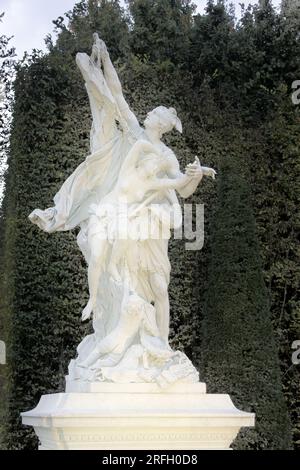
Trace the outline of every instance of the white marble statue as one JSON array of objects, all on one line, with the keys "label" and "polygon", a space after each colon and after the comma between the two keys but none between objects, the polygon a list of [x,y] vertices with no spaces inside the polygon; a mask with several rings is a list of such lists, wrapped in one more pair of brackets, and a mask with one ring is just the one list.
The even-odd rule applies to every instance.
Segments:
[{"label": "white marble statue", "polygon": [[31,221],[47,232],[70,230],[77,226],[81,227],[77,240],[88,266],[89,300],[82,313],[83,322],[93,315],[94,334],[85,337],[78,348],[78,357],[69,364],[69,379],[76,381],[100,381],[121,383],[132,382],[155,382],[163,387],[175,382],[197,382],[199,378],[197,372],[187,357],[179,351],[172,351],[168,343],[169,329],[169,305],[168,288],[170,273],[170,264],[168,256],[168,241],[170,237],[170,229],[179,227],[182,222],[181,210],[177,200],[176,191],[184,198],[193,194],[204,175],[215,177],[215,171],[210,168],[202,167],[197,157],[182,173],[176,156],[161,140],[164,133],[175,129],[182,133],[181,123],[174,108],[160,106],[149,112],[142,128],[125,100],[117,73],[110,59],[105,43],[95,33],[92,56],[80,52],[76,59],[86,84],[93,118],[90,154],[64,183],[54,198],[54,206],[45,210],[36,209],[29,216]]}]

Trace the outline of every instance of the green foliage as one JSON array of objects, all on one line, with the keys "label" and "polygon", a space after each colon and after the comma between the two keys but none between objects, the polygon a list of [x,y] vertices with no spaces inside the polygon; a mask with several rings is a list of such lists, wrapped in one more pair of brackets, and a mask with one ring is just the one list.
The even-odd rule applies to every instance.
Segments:
[{"label": "green foliage", "polygon": [[[5,173],[7,169],[7,159],[8,155],[9,139],[11,112],[12,97],[11,92],[14,71],[13,66],[14,48],[9,46],[11,39],[2,34],[0,37],[0,246],[3,246],[5,234],[5,229],[4,212],[2,207],[3,194],[5,186]],[[6,389],[7,377],[5,365],[0,365],[0,447],[3,434],[2,427],[5,400],[7,391]],[[0,311],[0,340],[5,341],[7,331],[6,322]],[[3,253],[0,249],[0,266],[4,265]],[[0,27],[4,17],[4,13],[0,13]],[[0,295],[4,296],[4,292],[0,291]],[[0,277],[1,278],[3,274],[3,268]]]},{"label": "green foliage", "polygon": [[225,106],[231,111],[238,111],[240,118],[244,119],[247,124],[252,126],[258,122],[267,118],[268,113],[272,111],[276,105],[277,90],[284,84],[289,87],[300,67],[299,63],[300,49],[298,36],[296,31],[290,28],[285,18],[277,14],[269,1],[263,2],[261,6],[249,7],[240,21],[235,26],[233,13],[226,10],[223,2],[215,2],[209,1],[207,9],[207,15],[196,15],[191,33],[191,45],[186,66],[193,71],[196,86],[202,83],[204,79],[208,80],[221,106]]},{"label": "green foliage", "polygon": [[[237,407],[256,413],[256,426],[241,433],[234,445],[240,449],[286,449],[290,447],[291,438],[284,399],[282,395],[278,359],[272,328],[267,292],[264,283],[260,260],[259,247],[255,231],[255,219],[252,211],[250,186],[243,174],[243,141],[239,138],[235,128],[235,135],[226,147],[227,155],[219,162],[218,197],[211,227],[211,249],[205,299],[205,316],[203,324],[202,360],[204,372],[204,377],[208,384],[210,393],[223,392],[229,393]],[[235,152],[240,156],[237,160]]]},{"label": "green foliage", "polygon": [[[0,203],[2,202],[2,198],[4,187],[4,175],[7,165],[6,166],[9,137],[10,126],[11,106],[12,97],[11,96],[11,89],[12,85],[14,68],[13,67],[13,58],[15,55],[15,51],[13,47],[10,47],[11,38],[1,34],[0,39]],[[4,13],[0,13],[0,28],[3,21]]]},{"label": "green foliage", "polygon": [[300,378],[298,366],[292,364],[291,357],[292,352],[291,347],[293,341],[300,337],[300,315],[299,292],[300,275],[299,264],[299,243],[298,239],[299,225],[300,183],[300,164],[299,160],[300,146],[300,121],[299,108],[293,106],[291,100],[287,101],[283,93],[282,101],[272,121],[266,124],[255,137],[256,144],[253,148],[251,178],[255,194],[256,209],[255,213],[259,237],[261,242],[261,251],[266,282],[271,302],[271,311],[283,374],[282,378],[285,394],[291,414],[295,442],[300,442],[299,420],[300,416],[299,397]]},{"label": "green foliage", "polygon": [[194,6],[190,0],[127,0],[132,21],[132,29],[130,37],[130,43],[132,52],[137,56],[146,58],[151,61],[161,61],[168,60],[175,64],[179,64],[185,61],[185,55],[189,45],[189,35],[192,23],[192,15],[195,10]]},{"label": "green foliage", "polygon": [[[69,23],[66,27],[63,16],[57,19],[54,23],[56,27],[56,31],[59,35],[55,47],[62,53],[68,53],[75,55],[78,51],[83,52],[90,52],[93,41],[93,33],[98,32],[102,39],[106,42],[113,60],[123,56],[126,52],[128,48],[129,33],[128,30],[128,20],[124,13],[123,9],[121,8],[118,0],[82,0],[75,5],[74,9],[66,14]],[[48,39],[50,49],[54,48],[52,41]]]}]

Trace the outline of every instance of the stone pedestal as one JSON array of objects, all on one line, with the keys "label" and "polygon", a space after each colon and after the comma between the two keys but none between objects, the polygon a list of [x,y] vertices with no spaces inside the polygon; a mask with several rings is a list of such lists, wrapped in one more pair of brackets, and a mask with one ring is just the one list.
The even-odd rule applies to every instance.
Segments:
[{"label": "stone pedestal", "polygon": [[66,393],[44,395],[35,409],[21,414],[23,424],[33,426],[40,441],[40,450],[65,449],[122,450],[177,450],[228,449],[242,427],[254,426],[254,414],[243,412],[235,408],[229,396],[221,394],[206,394],[205,384],[201,383],[178,384],[162,390],[155,384],[135,384],[87,383],[83,385],[67,381]]}]

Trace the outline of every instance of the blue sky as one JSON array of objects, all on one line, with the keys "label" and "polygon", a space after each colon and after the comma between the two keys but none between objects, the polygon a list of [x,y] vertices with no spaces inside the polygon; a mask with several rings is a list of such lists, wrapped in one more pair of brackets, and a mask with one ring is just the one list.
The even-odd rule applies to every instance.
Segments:
[{"label": "blue sky", "polygon": [[[33,48],[44,49],[44,39],[48,33],[53,33],[53,27],[52,20],[62,15],[73,7],[77,0],[0,0],[0,12],[5,12],[5,16],[1,25],[0,23],[0,34],[4,34],[10,36],[15,36],[11,43],[16,47],[18,56],[22,57],[24,50],[30,52]],[[205,8],[206,0],[193,0],[197,5],[200,12]],[[237,14],[240,10],[239,5],[243,0],[233,0],[230,2],[235,4],[237,8]],[[256,3],[256,0],[244,0],[243,2],[246,6],[250,3]],[[273,4],[277,6],[280,4],[280,0],[273,0]]]}]

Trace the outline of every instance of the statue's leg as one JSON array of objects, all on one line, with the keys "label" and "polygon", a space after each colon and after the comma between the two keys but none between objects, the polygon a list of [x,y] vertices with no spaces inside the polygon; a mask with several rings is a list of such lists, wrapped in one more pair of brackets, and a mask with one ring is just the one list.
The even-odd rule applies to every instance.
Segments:
[{"label": "statue's leg", "polygon": [[124,240],[118,239],[114,241],[110,260],[108,267],[108,271],[117,282],[121,282],[121,277],[118,269],[118,265],[122,258],[122,257],[126,252],[126,241]]},{"label": "statue's leg", "polygon": [[150,282],[155,298],[156,319],[160,334],[162,339],[168,344],[169,330],[170,315],[169,311],[170,309],[169,302],[168,289],[168,285],[165,278],[162,274],[154,273],[150,275]]},{"label": "statue's leg", "polygon": [[88,268],[88,279],[89,291],[90,297],[88,303],[83,312],[83,319],[89,318],[89,317],[96,306],[97,296],[98,289],[100,276],[104,268],[108,245],[108,240],[100,238],[96,235],[89,238],[89,242],[91,251],[91,255]]}]

